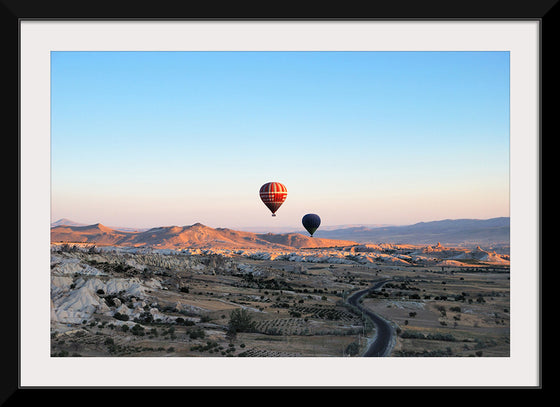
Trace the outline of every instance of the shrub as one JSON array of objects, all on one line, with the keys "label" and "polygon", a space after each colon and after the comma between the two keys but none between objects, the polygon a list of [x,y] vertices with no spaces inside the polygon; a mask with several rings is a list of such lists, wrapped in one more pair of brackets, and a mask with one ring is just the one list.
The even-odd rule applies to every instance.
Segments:
[{"label": "shrub", "polygon": [[128,321],[129,319],[128,315],[124,314],[120,314],[119,312],[114,312],[116,313],[112,316],[116,319],[124,321]]},{"label": "shrub", "polygon": [[199,328],[189,332],[188,334],[191,339],[196,339],[203,338],[205,337],[205,333],[203,329]]}]

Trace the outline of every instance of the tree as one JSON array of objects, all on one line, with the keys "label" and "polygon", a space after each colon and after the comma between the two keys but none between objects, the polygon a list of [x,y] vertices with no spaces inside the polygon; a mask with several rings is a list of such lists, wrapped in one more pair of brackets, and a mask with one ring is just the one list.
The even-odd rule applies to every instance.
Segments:
[{"label": "tree", "polygon": [[123,321],[128,321],[129,319],[128,315],[124,314],[120,314],[119,312],[114,312],[116,313],[112,316],[116,319]]},{"label": "tree", "polygon": [[131,328],[131,330],[132,334],[138,336],[144,336],[145,334],[144,329],[141,325],[137,324]]},{"label": "tree", "polygon": [[346,348],[345,353],[351,356],[354,356],[358,354],[359,352],[359,344],[356,342],[351,342]]},{"label": "tree", "polygon": [[248,311],[244,309],[239,308],[233,310],[230,315],[230,319],[228,327],[228,331],[232,333],[243,332],[253,332],[255,329],[255,324],[251,316]]}]

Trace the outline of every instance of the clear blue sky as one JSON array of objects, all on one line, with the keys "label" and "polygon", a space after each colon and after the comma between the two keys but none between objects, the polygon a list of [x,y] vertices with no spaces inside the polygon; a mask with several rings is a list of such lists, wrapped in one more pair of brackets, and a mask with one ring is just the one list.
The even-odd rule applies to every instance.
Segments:
[{"label": "clear blue sky", "polygon": [[[302,215],[312,212],[320,215],[324,225],[355,224],[404,224],[451,218],[487,218],[509,215],[509,52],[67,52],[51,53],[52,125],[52,221],[65,217],[79,222],[121,226],[144,227],[203,223],[213,227],[288,226],[300,227]],[[285,183],[289,196],[274,219],[257,195],[261,185],[271,180]]]}]

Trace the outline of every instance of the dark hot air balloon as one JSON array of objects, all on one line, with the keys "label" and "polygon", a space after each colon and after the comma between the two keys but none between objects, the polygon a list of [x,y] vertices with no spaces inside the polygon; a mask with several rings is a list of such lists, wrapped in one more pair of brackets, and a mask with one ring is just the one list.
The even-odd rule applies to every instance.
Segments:
[{"label": "dark hot air balloon", "polygon": [[306,230],[310,233],[310,234],[312,238],[314,233],[318,228],[320,226],[321,220],[319,216],[315,214],[305,214],[302,219],[302,223]]},{"label": "dark hot air balloon", "polygon": [[259,193],[260,197],[263,202],[269,209],[272,213],[272,216],[276,216],[275,212],[276,212],[286,199],[287,195],[287,191],[286,187],[282,184],[278,182],[268,182],[261,187]]}]

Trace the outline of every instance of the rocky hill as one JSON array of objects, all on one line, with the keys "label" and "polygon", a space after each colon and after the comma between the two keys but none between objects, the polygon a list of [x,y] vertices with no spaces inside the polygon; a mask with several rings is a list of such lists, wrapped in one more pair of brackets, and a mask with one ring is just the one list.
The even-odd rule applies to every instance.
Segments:
[{"label": "rocky hill", "polygon": [[187,226],[171,226],[152,228],[148,230],[139,232],[116,230],[98,223],[93,225],[81,226],[73,226],[63,225],[51,227],[51,242],[88,243],[99,245],[107,245],[141,247],[150,247],[162,249],[210,248],[217,249],[223,248],[234,249],[269,249],[318,248],[355,245],[355,241],[320,238],[314,238],[297,233],[273,234],[260,234],[240,231],[224,228],[212,228],[199,223]]}]

